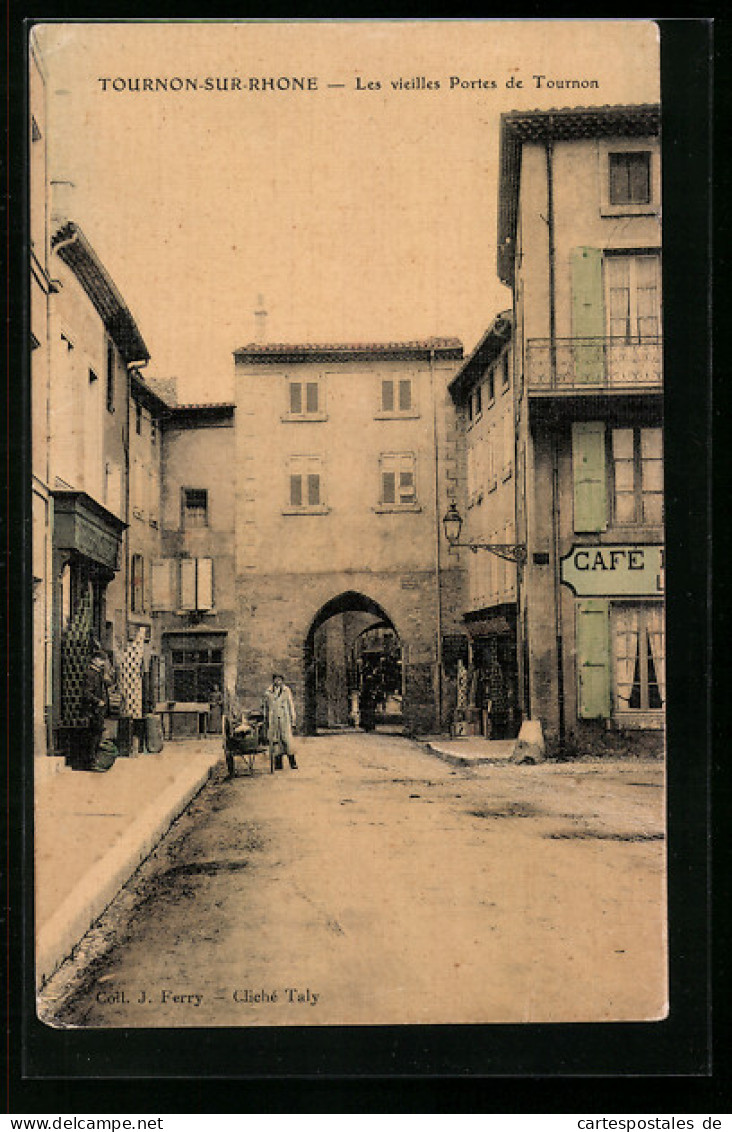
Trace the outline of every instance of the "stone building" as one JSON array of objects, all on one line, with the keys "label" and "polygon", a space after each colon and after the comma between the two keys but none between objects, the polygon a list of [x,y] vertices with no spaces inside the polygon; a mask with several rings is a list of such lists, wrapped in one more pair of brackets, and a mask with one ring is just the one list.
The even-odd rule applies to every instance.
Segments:
[{"label": "stone building", "polygon": [[233,403],[190,405],[168,404],[162,418],[162,495],[160,513],[160,537],[155,557],[151,561],[150,609],[161,658],[158,686],[159,700],[207,703],[213,690],[236,686],[237,640],[234,564],[235,469],[234,408]]},{"label": "stone building", "polygon": [[474,725],[487,737],[503,737],[517,733],[518,681],[516,638],[517,571],[520,567],[515,550],[515,427],[511,311],[498,315],[448,387],[455,404],[465,447],[465,484],[463,522],[459,541],[477,548],[475,553],[454,550],[465,557],[466,587],[464,606],[465,626],[470,639],[469,664],[471,686],[468,690],[469,707],[475,709]]},{"label": "stone building", "polygon": [[[337,650],[343,672],[340,719],[345,709],[347,659],[360,632],[376,626],[392,630],[400,642],[403,718],[407,728],[426,731],[440,725],[454,700],[455,636],[464,641],[460,596],[463,568],[446,550],[440,520],[458,485],[456,415],[446,387],[462,357],[462,346],[452,338],[404,343],[321,345],[248,345],[235,352],[236,393],[235,520],[238,644],[238,693],[243,701],[257,703],[274,670],[282,670],[293,689],[305,731],[315,730],[320,696],[318,656]],[[324,625],[330,636],[324,645],[319,636]]]},{"label": "stone building", "polygon": [[551,744],[582,749],[621,731],[627,741],[656,745],[663,727],[665,695],[664,635],[661,268],[659,107],[644,104],[504,114],[501,123],[498,241],[498,273],[513,292],[514,370],[517,442],[518,541],[526,545],[527,560],[518,585],[522,711],[541,719]]}]

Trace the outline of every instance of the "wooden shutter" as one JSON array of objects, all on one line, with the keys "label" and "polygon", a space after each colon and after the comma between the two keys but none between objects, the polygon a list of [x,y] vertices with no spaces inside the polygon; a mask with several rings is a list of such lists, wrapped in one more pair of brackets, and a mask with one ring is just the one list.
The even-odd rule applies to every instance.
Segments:
[{"label": "wooden shutter", "polygon": [[302,386],[300,382],[290,382],[290,414],[299,415],[302,413]]},{"label": "wooden shutter", "polygon": [[571,259],[573,333],[573,339],[597,339],[598,343],[574,342],[575,381],[579,384],[601,384],[604,379],[604,358],[603,341],[605,334],[605,325],[602,276],[602,253],[600,249],[588,247],[579,247],[572,250]]},{"label": "wooden shutter", "polygon": [[319,390],[317,382],[308,382],[306,385],[306,409],[307,413],[317,413],[319,409]]},{"label": "wooden shutter", "polygon": [[605,452],[605,426],[603,422],[573,422],[572,427],[572,451],[574,498],[574,531],[579,532],[598,532],[607,529],[606,457]]},{"label": "wooden shutter", "polygon": [[411,379],[399,380],[399,410],[405,412],[411,410]]},{"label": "wooden shutter", "polygon": [[385,471],[382,472],[382,502],[386,504],[392,504],[396,502],[396,476],[394,471]]},{"label": "wooden shutter", "polygon": [[214,608],[213,591],[213,558],[200,558],[196,560],[197,567],[196,606],[197,610],[210,610]]},{"label": "wooden shutter", "polygon": [[154,560],[151,565],[151,602],[153,611],[172,611],[176,606],[175,598],[174,573],[175,559],[164,559]]},{"label": "wooden shutter", "polygon": [[307,479],[308,491],[308,506],[318,506],[320,503],[320,476],[316,473],[308,473]]},{"label": "wooden shutter", "polygon": [[611,709],[609,611],[608,599],[590,599],[577,602],[576,631],[576,646],[578,689],[578,717],[584,719],[609,718]]},{"label": "wooden shutter", "polygon": [[387,412],[392,412],[394,408],[394,382],[391,380],[382,380],[382,411]]},{"label": "wooden shutter", "polygon": [[180,564],[180,604],[179,609],[187,611],[194,611],[196,608],[196,559],[181,559]]}]

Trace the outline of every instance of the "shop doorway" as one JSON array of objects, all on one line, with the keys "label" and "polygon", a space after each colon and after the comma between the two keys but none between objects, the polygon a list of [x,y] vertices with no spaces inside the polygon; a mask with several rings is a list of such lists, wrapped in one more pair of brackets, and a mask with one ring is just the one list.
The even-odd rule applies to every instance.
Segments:
[{"label": "shop doorway", "polygon": [[223,690],[225,634],[219,634],[170,634],[165,639],[168,699],[176,702],[193,703],[206,703],[211,701],[212,694],[216,689]]}]

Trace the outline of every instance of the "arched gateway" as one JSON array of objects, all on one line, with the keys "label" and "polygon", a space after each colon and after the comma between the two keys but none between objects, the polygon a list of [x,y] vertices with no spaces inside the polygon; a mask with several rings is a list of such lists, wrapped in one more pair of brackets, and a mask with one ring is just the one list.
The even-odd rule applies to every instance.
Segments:
[{"label": "arched gateway", "polygon": [[[385,674],[386,692],[392,691],[394,703],[401,700],[401,640],[396,626],[386,610],[376,601],[360,592],[346,591],[327,601],[313,618],[303,644],[304,732],[313,736],[319,727],[346,725],[351,719],[352,695],[363,683],[364,671],[378,660],[380,671]],[[369,640],[372,646],[370,653],[363,646]]]}]

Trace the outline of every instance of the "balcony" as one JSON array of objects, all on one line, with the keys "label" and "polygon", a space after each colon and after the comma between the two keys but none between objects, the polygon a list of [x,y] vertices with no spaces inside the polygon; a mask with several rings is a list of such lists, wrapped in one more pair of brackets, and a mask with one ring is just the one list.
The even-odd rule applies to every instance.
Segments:
[{"label": "balcony", "polygon": [[529,395],[598,394],[661,392],[663,380],[662,337],[640,337],[634,340],[626,338],[572,338],[556,339],[553,346],[550,339],[528,339],[526,355],[526,385]]}]

